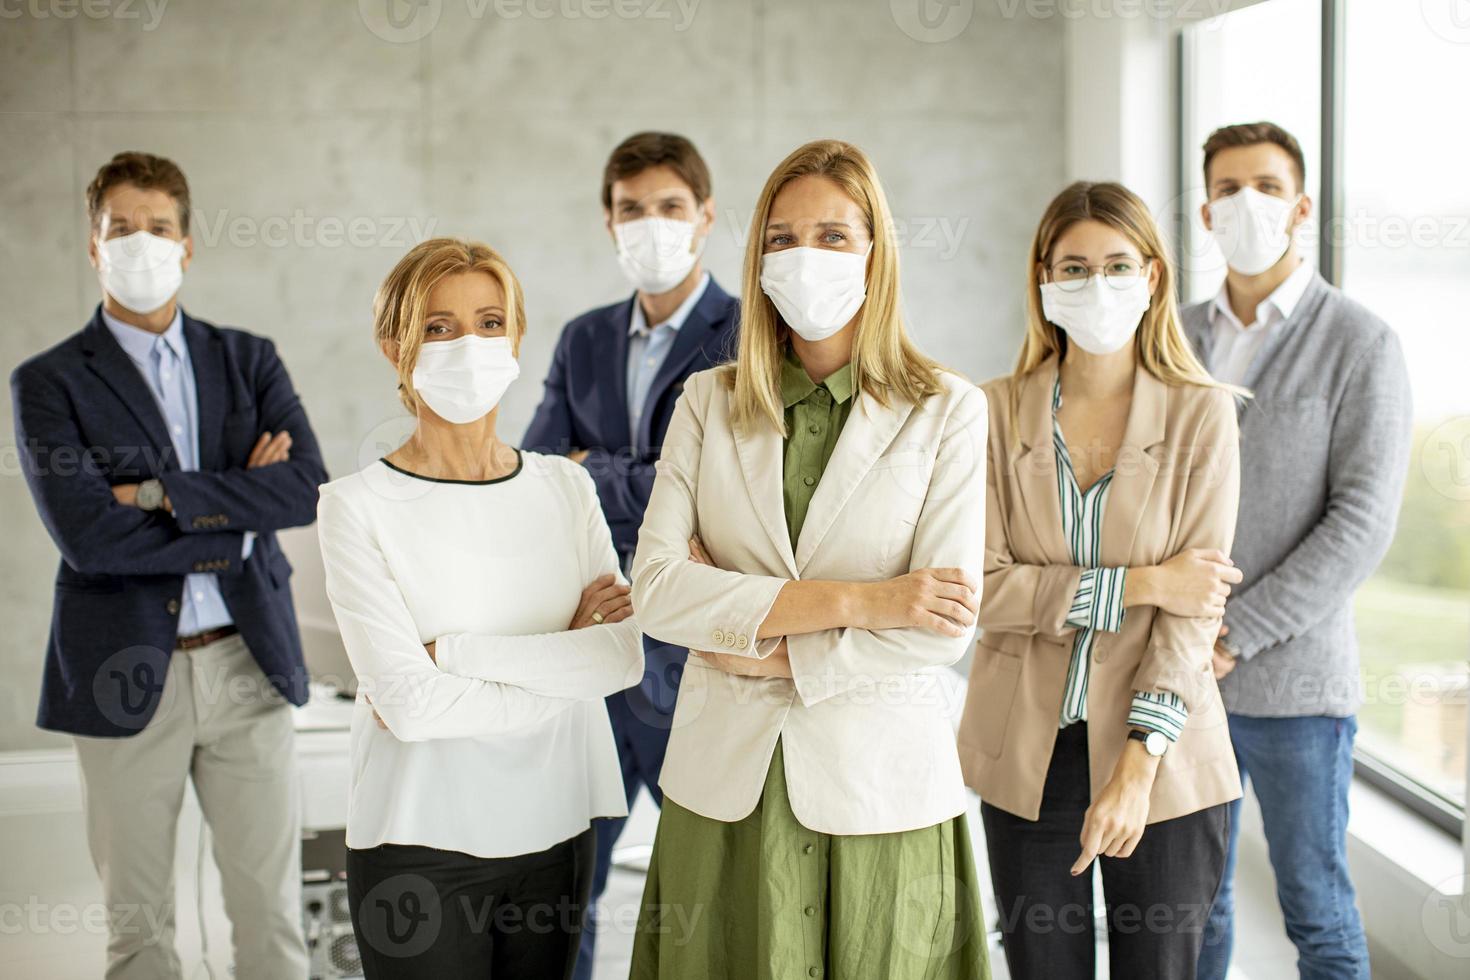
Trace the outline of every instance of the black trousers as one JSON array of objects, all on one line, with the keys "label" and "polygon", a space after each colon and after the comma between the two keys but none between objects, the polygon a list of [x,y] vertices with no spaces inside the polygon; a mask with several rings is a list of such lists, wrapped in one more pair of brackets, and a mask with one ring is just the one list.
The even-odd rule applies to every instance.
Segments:
[{"label": "black trousers", "polygon": [[[1091,980],[1095,975],[1093,876],[1088,872],[1073,878],[1069,870],[1081,852],[1080,837],[1090,794],[1086,723],[1076,723],[1060,731],[1047,775],[1038,820],[1033,822],[982,803],[982,814],[1006,960],[1013,980]],[[1194,978],[1205,925],[1222,876],[1228,838],[1229,804],[1221,804],[1189,815],[1149,825],[1131,858],[1099,858],[1106,906],[1110,977],[1158,980],[1190,980]]]},{"label": "black trousers", "polygon": [[595,862],[595,833],[591,829],[538,853],[492,859],[416,845],[387,844],[346,853],[349,907],[366,980],[488,978],[512,980],[570,978],[576,960]]}]

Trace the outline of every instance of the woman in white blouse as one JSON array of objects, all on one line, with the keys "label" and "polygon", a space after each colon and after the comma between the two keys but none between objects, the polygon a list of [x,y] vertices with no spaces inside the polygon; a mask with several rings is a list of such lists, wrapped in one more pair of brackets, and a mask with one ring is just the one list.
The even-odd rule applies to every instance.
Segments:
[{"label": "woman in white blouse", "polygon": [[592,481],[579,466],[563,458],[520,452],[496,436],[496,404],[518,373],[516,357],[525,322],[520,285],[501,257],[482,244],[435,238],[412,249],[384,281],[374,304],[376,341],[399,375],[401,400],[418,419],[409,441],[359,472],[322,487],[318,519],[328,592],[361,691],[351,732],[351,783],[347,832],[349,904],[367,978],[438,976],[543,977],[571,976],[593,864],[592,818],[627,814],[618,761],[603,698],[637,682],[643,672],[640,637]]}]

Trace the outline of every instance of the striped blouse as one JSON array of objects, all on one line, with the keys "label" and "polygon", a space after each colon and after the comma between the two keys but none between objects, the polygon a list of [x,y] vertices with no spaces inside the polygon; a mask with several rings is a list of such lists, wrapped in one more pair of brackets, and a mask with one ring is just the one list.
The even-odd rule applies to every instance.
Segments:
[{"label": "striped blouse", "polygon": [[[1052,399],[1053,433],[1063,528],[1073,562],[1084,569],[1066,620],[1067,624],[1076,627],[1059,721],[1060,728],[1086,719],[1090,655],[1098,631],[1118,632],[1124,617],[1123,600],[1126,568],[1100,566],[1101,526],[1113,470],[1103,475],[1085,493],[1080,490],[1057,416],[1061,403],[1061,384],[1058,376]],[[1135,692],[1128,720],[1129,726],[1162,732],[1171,742],[1178,739],[1187,719],[1187,709],[1182,700],[1170,692]]]}]

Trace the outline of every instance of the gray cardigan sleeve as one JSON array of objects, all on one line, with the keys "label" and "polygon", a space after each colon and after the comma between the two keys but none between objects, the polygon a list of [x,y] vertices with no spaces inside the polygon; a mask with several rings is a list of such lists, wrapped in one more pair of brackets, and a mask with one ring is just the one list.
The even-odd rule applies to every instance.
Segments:
[{"label": "gray cardigan sleeve", "polygon": [[1332,424],[1326,508],[1320,521],[1275,568],[1266,572],[1245,591],[1230,597],[1223,620],[1229,631],[1226,642],[1245,660],[1287,641],[1315,625],[1350,598],[1354,590],[1372,574],[1391,543],[1402,498],[1411,441],[1412,409],[1409,381],[1400,343],[1393,332],[1387,330],[1362,353],[1354,364]]}]

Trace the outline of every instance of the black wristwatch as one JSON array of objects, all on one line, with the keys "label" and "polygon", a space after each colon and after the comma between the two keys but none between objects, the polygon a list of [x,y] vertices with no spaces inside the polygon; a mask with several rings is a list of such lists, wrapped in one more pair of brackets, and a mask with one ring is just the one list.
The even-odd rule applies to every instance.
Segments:
[{"label": "black wristwatch", "polygon": [[1135,740],[1143,742],[1145,749],[1150,756],[1157,757],[1163,756],[1168,748],[1169,742],[1168,738],[1159,731],[1147,731],[1136,728],[1131,728],[1128,735],[1129,740]]},{"label": "black wristwatch", "polygon": [[162,506],[165,495],[164,487],[159,479],[148,479],[139,484],[136,492],[135,503],[138,508],[147,511],[157,510]]}]

